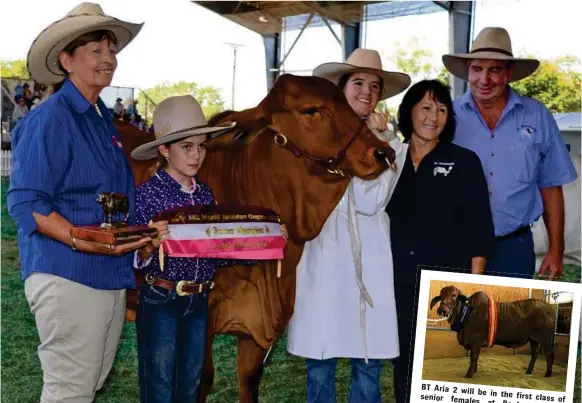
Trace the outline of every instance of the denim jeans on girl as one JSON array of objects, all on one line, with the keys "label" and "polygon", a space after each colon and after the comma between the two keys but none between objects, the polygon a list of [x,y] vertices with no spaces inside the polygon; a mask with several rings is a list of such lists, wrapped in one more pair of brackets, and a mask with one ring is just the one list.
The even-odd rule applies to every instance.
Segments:
[{"label": "denim jeans on girl", "polygon": [[140,403],[172,403],[195,402],[198,394],[203,365],[208,311],[208,293],[185,296],[178,296],[175,291],[171,291],[144,283],[141,288],[136,322],[138,345]]},{"label": "denim jeans on girl", "polygon": [[[378,359],[369,359],[367,365],[363,359],[358,359],[350,358],[351,368],[351,381],[349,399],[349,403],[381,403],[380,382],[380,374],[382,365],[382,361]],[[307,403],[336,403],[336,390],[335,386],[336,380],[335,373],[337,362],[336,358],[321,360],[307,359]]]}]

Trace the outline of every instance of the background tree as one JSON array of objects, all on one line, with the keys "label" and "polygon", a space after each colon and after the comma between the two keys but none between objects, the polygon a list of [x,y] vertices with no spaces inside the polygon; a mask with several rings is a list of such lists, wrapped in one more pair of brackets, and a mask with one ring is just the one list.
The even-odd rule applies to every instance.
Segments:
[{"label": "background tree", "polygon": [[440,71],[439,71],[437,76],[436,79],[440,81],[447,86],[450,86],[450,74],[448,70],[443,66]]},{"label": "background tree", "polygon": [[437,79],[449,86],[449,73],[442,64],[439,69],[433,65],[434,57],[432,50],[422,48],[418,37],[414,37],[404,44],[400,42],[396,42],[392,45],[396,50],[387,58],[394,63],[399,70],[411,75],[413,82],[425,79]]},{"label": "background tree", "polygon": [[386,102],[387,101],[380,101],[377,106],[375,111],[377,112],[386,114],[388,116],[395,116],[397,113],[397,108],[393,108],[388,106]]},{"label": "background tree", "polygon": [[574,68],[580,66],[580,59],[573,56],[564,56],[553,59],[541,59],[539,68],[531,75],[524,79],[511,84],[512,88],[521,95],[527,96],[538,100],[544,104],[553,112],[581,112],[581,74]]},{"label": "background tree", "polygon": [[434,73],[434,68],[431,62],[433,55],[432,51],[420,47],[419,37],[414,36],[409,41],[404,44],[400,42],[395,42],[392,47],[396,50],[389,56],[389,60],[395,64],[399,70],[409,74],[414,77],[419,76],[423,79],[431,77]]},{"label": "background tree", "polygon": [[19,78],[29,80],[30,76],[26,66],[26,61],[23,59],[18,59],[16,60],[0,60],[0,67],[1,77],[8,78]]},{"label": "background tree", "polygon": [[187,95],[192,95],[200,104],[207,119],[213,115],[224,110],[224,101],[221,96],[218,88],[210,86],[199,87],[197,83],[191,82],[181,81],[177,83],[171,83],[165,82],[154,87],[142,90],[139,94],[138,99],[138,107],[139,113],[149,121],[152,119],[154,107],[150,102],[147,106],[147,117],[145,112],[147,97],[157,105],[165,99],[172,96]]}]

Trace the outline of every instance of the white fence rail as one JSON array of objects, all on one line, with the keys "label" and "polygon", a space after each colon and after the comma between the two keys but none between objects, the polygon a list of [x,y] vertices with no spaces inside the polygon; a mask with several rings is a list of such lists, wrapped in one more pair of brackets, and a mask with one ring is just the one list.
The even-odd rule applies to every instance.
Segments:
[{"label": "white fence rail", "polygon": [[10,174],[12,167],[12,152],[9,150],[2,150],[1,153],[1,169],[0,176],[2,177],[6,177],[10,176]]}]

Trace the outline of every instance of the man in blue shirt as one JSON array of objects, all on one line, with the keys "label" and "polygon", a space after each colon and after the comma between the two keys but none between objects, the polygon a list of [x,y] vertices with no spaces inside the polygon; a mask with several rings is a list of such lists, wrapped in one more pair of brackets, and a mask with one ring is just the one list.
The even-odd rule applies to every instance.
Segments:
[{"label": "man in blue shirt", "polygon": [[488,183],[490,203],[494,222],[496,240],[492,254],[487,259],[486,274],[514,277],[532,278],[535,272],[535,259],[533,239],[530,227],[542,214],[548,231],[550,246],[540,268],[540,275],[547,275],[550,280],[558,279],[562,273],[564,248],[564,202],[562,186],[576,179],[577,174],[552,114],[542,103],[519,95],[510,87],[509,82],[522,79],[533,73],[539,65],[539,60],[513,58],[510,36],[504,28],[484,28],[474,41],[471,52],[467,54],[443,55],[443,63],[453,75],[469,82],[469,91],[454,102],[457,125],[454,142],[477,153],[481,161]]}]

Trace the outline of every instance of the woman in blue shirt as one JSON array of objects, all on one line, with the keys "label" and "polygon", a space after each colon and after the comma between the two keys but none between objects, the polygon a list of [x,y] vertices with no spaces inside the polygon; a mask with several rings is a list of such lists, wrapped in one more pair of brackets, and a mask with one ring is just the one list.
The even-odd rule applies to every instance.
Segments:
[{"label": "woman in blue shirt", "polygon": [[71,227],[103,222],[101,207],[95,200],[101,192],[118,192],[128,196],[132,218],[135,210],[135,190],[134,179],[109,112],[98,95],[110,84],[117,65],[116,54],[138,35],[142,25],[129,23],[107,16],[98,4],[83,3],[41,32],[31,46],[28,56],[28,69],[34,80],[60,89],[21,120],[13,132],[13,168],[7,197],[9,212],[17,223],[20,256],[26,296],[35,319],[40,339],[38,354],[42,365],[44,383],[41,401],[63,401],[90,402],[103,384],[112,365],[124,321],[125,303],[125,289],[135,287],[131,252],[152,240],[146,239],[120,246],[111,246],[73,239],[70,234]]}]

